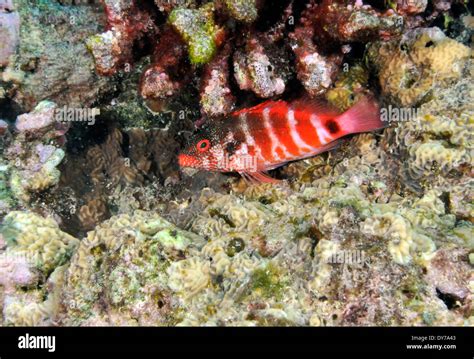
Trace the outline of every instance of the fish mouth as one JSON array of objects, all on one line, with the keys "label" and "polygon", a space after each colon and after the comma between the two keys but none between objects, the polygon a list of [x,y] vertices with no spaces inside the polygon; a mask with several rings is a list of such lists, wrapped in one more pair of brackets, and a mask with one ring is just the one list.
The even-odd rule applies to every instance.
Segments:
[{"label": "fish mouth", "polygon": [[178,157],[178,162],[181,168],[189,167],[204,170],[213,171],[217,169],[216,162],[207,158],[198,158],[191,155],[183,154],[179,154]]},{"label": "fish mouth", "polygon": [[198,162],[195,157],[184,154],[180,154],[178,157],[178,162],[181,168],[182,167],[191,167],[196,168],[198,164]]}]

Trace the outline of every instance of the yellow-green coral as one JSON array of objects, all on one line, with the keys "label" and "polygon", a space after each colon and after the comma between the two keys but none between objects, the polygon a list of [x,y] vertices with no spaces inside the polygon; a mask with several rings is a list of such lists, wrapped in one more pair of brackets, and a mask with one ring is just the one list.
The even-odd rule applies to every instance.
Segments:
[{"label": "yellow-green coral", "polygon": [[168,20],[181,35],[188,45],[190,58],[191,62],[195,64],[204,64],[209,62],[213,57],[216,51],[216,38],[219,28],[215,25],[213,16],[214,6],[211,2],[196,10],[192,9],[178,8],[174,9],[170,14]]},{"label": "yellow-green coral", "polygon": [[[177,314],[163,303],[174,290],[179,291],[180,286],[187,288],[193,287],[194,279],[184,268],[186,262],[181,259],[204,245],[204,240],[195,234],[180,230],[157,214],[137,210],[131,215],[118,215],[100,224],[83,240],[72,258],[66,275],[68,288],[64,293],[62,300],[66,306],[71,322],[117,323],[159,325],[171,324]],[[104,290],[107,294],[108,313],[104,313],[93,305]],[[140,315],[134,313],[139,302],[144,308]],[[173,272],[172,268],[181,267],[181,271]],[[201,283],[199,275],[196,280]],[[199,265],[198,269],[206,268]]]},{"label": "yellow-green coral", "polygon": [[13,192],[17,198],[28,201],[32,192],[41,192],[57,184],[61,175],[60,171],[56,168],[63,159],[65,155],[64,151],[57,147],[54,152],[48,160],[44,163],[39,171],[33,172],[26,171],[24,170],[13,168],[10,180],[10,185]]},{"label": "yellow-green coral", "polygon": [[375,43],[371,45],[368,51],[368,58],[378,72],[379,81],[383,92],[401,106],[412,106],[427,100],[432,91],[438,86],[447,84],[460,79],[472,54],[470,48],[445,36],[439,28],[430,28],[424,29],[420,28],[405,33],[400,43],[396,41]]},{"label": "yellow-green coral", "polygon": [[37,268],[43,272],[48,273],[55,268],[66,261],[79,242],[76,238],[60,230],[58,225],[52,218],[44,218],[36,214],[27,212],[13,211],[8,214],[4,219],[1,228],[1,232],[8,245],[8,251],[23,255]]}]

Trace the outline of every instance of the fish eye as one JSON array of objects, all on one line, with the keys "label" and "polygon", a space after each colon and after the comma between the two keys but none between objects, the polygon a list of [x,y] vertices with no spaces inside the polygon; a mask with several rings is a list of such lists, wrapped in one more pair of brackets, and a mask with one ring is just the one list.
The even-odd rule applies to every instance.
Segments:
[{"label": "fish eye", "polygon": [[210,141],[206,139],[199,141],[196,146],[197,150],[201,152],[203,152],[207,151],[210,147]]}]

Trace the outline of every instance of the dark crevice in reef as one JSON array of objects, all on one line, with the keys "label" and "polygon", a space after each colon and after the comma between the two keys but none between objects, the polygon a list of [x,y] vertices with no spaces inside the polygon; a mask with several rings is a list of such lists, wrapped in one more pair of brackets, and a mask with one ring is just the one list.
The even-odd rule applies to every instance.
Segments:
[{"label": "dark crevice in reef", "polygon": [[369,5],[376,9],[380,11],[383,11],[387,9],[387,1],[385,0],[365,0],[364,3],[365,5]]},{"label": "dark crevice in reef", "polygon": [[105,141],[106,138],[109,131],[109,128],[113,123],[99,116],[96,119],[96,125],[90,125],[79,123],[73,123],[67,134],[66,152],[75,155],[79,155],[84,152],[90,146],[94,144],[99,144]]},{"label": "dark crevice in reef", "polygon": [[17,116],[24,112],[19,105],[18,105],[12,100],[7,98],[5,99],[0,99],[0,117],[1,119],[9,121],[14,122]]},{"label": "dark crevice in reef", "polygon": [[[279,22],[281,21],[281,15],[284,11],[290,4],[293,0],[275,0],[265,2],[264,6],[259,12],[259,20],[256,26],[256,30],[260,32],[264,32],[268,31]],[[306,1],[299,1],[300,3],[304,3]]]},{"label": "dark crevice in reef", "polygon": [[459,305],[456,303],[460,301],[459,300],[457,297],[449,293],[445,293],[441,292],[437,287],[436,289],[436,293],[439,299],[440,299],[445,303],[446,307],[450,310],[457,308]]}]

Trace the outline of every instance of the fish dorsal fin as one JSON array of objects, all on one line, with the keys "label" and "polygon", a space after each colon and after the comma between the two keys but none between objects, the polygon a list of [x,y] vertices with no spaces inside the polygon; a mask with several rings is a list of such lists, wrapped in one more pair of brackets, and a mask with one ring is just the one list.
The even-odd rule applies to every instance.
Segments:
[{"label": "fish dorsal fin", "polygon": [[285,103],[285,101],[281,100],[276,101],[272,100],[269,100],[249,108],[245,108],[231,113],[231,116],[238,116],[243,113],[248,113],[246,114],[253,113],[260,113],[264,108],[277,105],[278,104]]},{"label": "fish dorsal fin", "polygon": [[256,171],[258,172],[240,172],[240,173],[245,180],[250,183],[254,184],[267,183],[271,183],[276,184],[281,182],[282,181],[271,177],[267,174],[261,171]]},{"label": "fish dorsal fin", "polygon": [[341,114],[341,111],[340,111],[325,101],[320,99],[312,99],[308,96],[304,96],[304,97],[300,99],[293,102],[292,107],[299,110],[316,114],[321,118],[333,118]]}]

